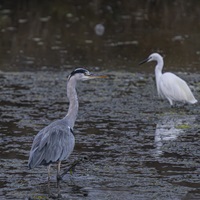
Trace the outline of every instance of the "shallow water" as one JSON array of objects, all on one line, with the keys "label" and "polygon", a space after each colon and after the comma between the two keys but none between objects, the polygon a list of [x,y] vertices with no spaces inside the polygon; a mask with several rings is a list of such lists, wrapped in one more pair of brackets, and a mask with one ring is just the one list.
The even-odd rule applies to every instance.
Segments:
[{"label": "shallow water", "polygon": [[[100,72],[109,75],[109,80],[96,80],[80,83],[77,88],[80,102],[79,116],[74,129],[76,140],[75,149],[69,160],[63,163],[62,170],[78,158],[89,157],[86,161],[79,164],[73,175],[67,174],[58,187],[56,183],[56,168],[52,169],[52,178],[49,188],[47,182],[47,171],[45,167],[40,167],[33,170],[28,170],[27,165],[28,155],[34,135],[43,127],[51,122],[64,116],[67,112],[66,83],[67,72],[48,72],[39,71],[35,72],[0,73],[1,96],[0,94],[1,122],[0,133],[1,137],[0,156],[1,163],[0,192],[1,199],[53,199],[58,197],[65,199],[150,199],[199,199],[200,195],[199,166],[199,133],[199,105],[179,105],[175,108],[170,108],[169,103],[158,98],[155,89],[154,78],[141,73],[121,73]],[[196,96],[199,89],[198,83],[200,75],[188,74],[186,78],[195,91]],[[191,82],[191,77],[195,77],[196,82]],[[182,78],[185,74],[178,73]]]},{"label": "shallow water", "polygon": [[[195,96],[199,102],[200,82],[200,45],[199,34],[200,2],[183,0],[165,1],[154,0],[126,1],[97,0],[93,1],[40,1],[15,1],[1,0],[0,5],[0,177],[0,199],[85,199],[170,200],[187,200],[200,199],[199,156],[200,151],[199,144],[199,103],[192,105],[185,105],[179,104],[174,108],[170,108],[169,103],[158,98],[156,91],[154,73],[154,63],[138,66],[139,62],[155,51],[161,53],[164,57],[165,64],[164,71],[172,71],[188,82]],[[89,158],[77,166],[73,175],[67,174],[59,185],[56,184],[56,166],[52,171],[52,179],[50,185],[47,184],[47,171],[45,167],[40,167],[33,170],[28,170],[27,165],[29,153],[33,139],[39,130],[53,121],[62,118],[67,113],[68,103],[66,95],[66,83],[67,75],[75,68],[82,66],[95,73],[108,74],[110,78],[103,80],[93,80],[79,84],[77,89],[80,103],[79,115],[74,129],[76,140],[75,149],[69,160],[63,163],[62,171],[79,158]]]},{"label": "shallow water", "polygon": [[[179,71],[200,71],[200,45],[199,34],[200,24],[198,19],[200,18],[200,2],[192,0],[191,1],[183,0],[166,1],[154,0],[126,1],[119,0],[115,1],[110,0],[106,1],[100,0],[89,1],[89,0],[75,2],[58,0],[50,2],[48,1],[34,1],[28,0],[12,1],[2,0],[0,3],[0,70],[8,71],[32,71],[44,69],[69,69],[79,66],[87,66],[93,69],[96,67],[102,69],[133,71],[145,71],[152,72],[154,68],[148,67],[138,67],[138,62],[144,59],[151,53],[156,51],[162,54],[165,58],[166,65],[168,70]],[[101,35],[95,28],[98,25],[104,26],[104,30]]]}]

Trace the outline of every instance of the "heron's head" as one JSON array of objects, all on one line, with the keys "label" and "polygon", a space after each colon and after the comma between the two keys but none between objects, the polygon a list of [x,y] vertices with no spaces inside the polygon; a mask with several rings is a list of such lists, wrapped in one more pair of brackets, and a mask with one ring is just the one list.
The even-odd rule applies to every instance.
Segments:
[{"label": "heron's head", "polygon": [[86,80],[98,78],[106,78],[106,76],[100,75],[96,75],[92,74],[87,70],[82,68],[78,68],[76,69],[72,72],[71,73],[68,77],[68,81],[69,80],[73,78],[77,80],[84,80],[82,81]]},{"label": "heron's head", "polygon": [[139,65],[140,65],[147,62],[153,61],[157,61],[158,63],[158,61],[163,59],[161,55],[157,53],[152,53],[149,57],[139,63]]}]

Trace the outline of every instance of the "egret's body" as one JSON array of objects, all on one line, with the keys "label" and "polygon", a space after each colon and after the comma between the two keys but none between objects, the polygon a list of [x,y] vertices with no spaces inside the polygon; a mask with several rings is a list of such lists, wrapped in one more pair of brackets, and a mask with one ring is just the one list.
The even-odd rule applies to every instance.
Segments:
[{"label": "egret's body", "polygon": [[191,91],[186,82],[174,74],[169,72],[163,73],[162,72],[163,66],[164,64],[162,56],[157,53],[153,53],[146,59],[139,64],[142,64],[146,62],[154,61],[158,62],[155,68],[155,71],[156,83],[158,95],[162,97],[163,98],[167,98],[170,103],[171,107],[172,106],[174,101],[179,101],[181,102],[193,104],[197,102],[197,101]]},{"label": "egret's body", "polygon": [[65,160],[69,157],[72,152],[74,148],[75,143],[75,139],[73,133],[73,129],[75,121],[77,117],[78,109],[78,99],[76,91],[76,84],[78,80],[84,80],[96,78],[103,78],[103,76],[96,76],[92,75],[85,69],[80,68],[73,71],[68,78],[67,85],[67,95],[69,99],[69,107],[67,115],[63,119],[55,121],[41,130],[35,137],[31,149],[29,158],[28,165],[30,169],[36,167],[40,165],[44,165],[48,166],[48,177],[50,180],[50,165],[53,163],[58,163],[57,179],[61,178],[59,176],[61,161]]}]

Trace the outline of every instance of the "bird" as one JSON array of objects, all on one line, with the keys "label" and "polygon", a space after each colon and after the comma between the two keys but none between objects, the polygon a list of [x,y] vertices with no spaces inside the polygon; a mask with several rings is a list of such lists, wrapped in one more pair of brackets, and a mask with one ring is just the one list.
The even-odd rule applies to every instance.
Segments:
[{"label": "bird", "polygon": [[160,54],[156,53],[152,53],[149,57],[139,63],[139,65],[140,65],[147,62],[156,61],[157,63],[155,67],[155,74],[157,90],[159,96],[168,100],[171,106],[173,106],[175,101],[193,104],[197,103],[197,101],[194,96],[186,82],[182,79],[176,75],[170,72],[161,73],[164,65],[163,57]]},{"label": "bird", "polygon": [[93,75],[87,70],[83,68],[77,68],[68,76],[67,81],[67,96],[69,100],[69,106],[68,111],[65,117],[61,119],[55,121],[48,125],[38,132],[33,141],[29,156],[28,165],[29,169],[31,169],[40,166],[38,165],[43,165],[47,166],[48,172],[48,182],[50,179],[50,168],[52,163],[57,163],[57,180],[61,179],[60,172],[61,162],[67,159],[73,151],[75,144],[75,140],[73,128],[77,117],[79,105],[78,98],[76,90],[76,85],[78,81],[83,80],[81,81],[97,78],[106,78],[106,76],[100,75]]}]

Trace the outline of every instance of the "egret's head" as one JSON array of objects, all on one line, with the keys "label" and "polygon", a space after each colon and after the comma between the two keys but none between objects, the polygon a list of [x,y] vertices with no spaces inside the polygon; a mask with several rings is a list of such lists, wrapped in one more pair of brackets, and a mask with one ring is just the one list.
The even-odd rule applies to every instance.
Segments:
[{"label": "egret's head", "polygon": [[106,76],[99,75],[95,75],[91,74],[88,70],[82,68],[78,68],[76,69],[72,72],[71,73],[68,77],[68,81],[73,78],[77,80],[84,80],[82,81],[86,80],[98,78],[106,78]]},{"label": "egret's head", "polygon": [[149,57],[139,63],[139,65],[140,65],[147,62],[153,61],[157,61],[158,63],[158,61],[163,59],[161,55],[157,53],[152,53]]}]

